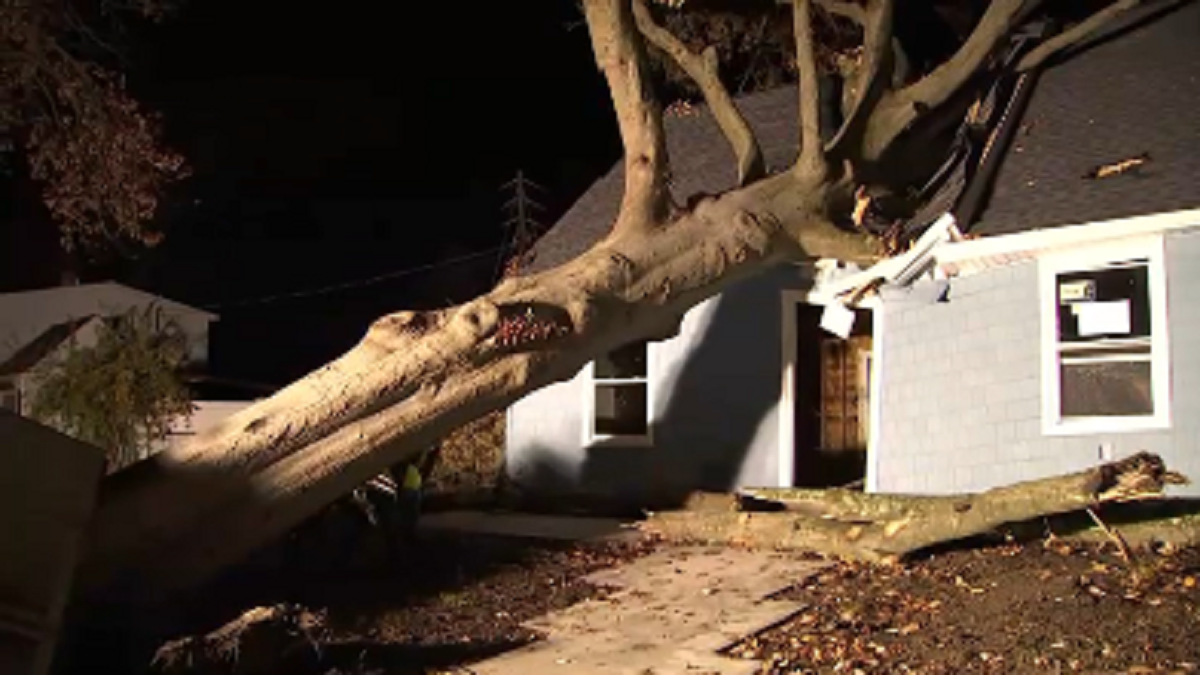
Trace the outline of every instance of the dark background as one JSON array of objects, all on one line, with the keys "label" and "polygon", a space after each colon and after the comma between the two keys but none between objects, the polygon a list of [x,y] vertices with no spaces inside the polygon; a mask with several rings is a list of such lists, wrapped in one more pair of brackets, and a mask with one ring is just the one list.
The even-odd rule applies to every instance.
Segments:
[{"label": "dark background", "polygon": [[[162,246],[122,261],[82,266],[83,281],[113,279],[221,314],[214,330],[214,368],[224,374],[282,384],[350,348],[374,317],[397,309],[448,305],[488,290],[495,276],[498,253],[316,295],[270,298],[453,260],[502,245],[505,193],[499,188],[520,169],[547,190],[536,196],[546,208],[540,219],[549,225],[620,153],[606,88],[594,65],[580,10],[569,0],[470,3],[355,0],[335,4],[273,0],[192,0],[179,16],[159,28],[135,31],[128,52],[129,85],[142,102],[162,114],[169,144],[187,156],[195,175],[174,190],[162,217],[168,237]],[[62,267],[52,228],[39,213],[30,186],[7,186],[4,290],[57,283]]]}]

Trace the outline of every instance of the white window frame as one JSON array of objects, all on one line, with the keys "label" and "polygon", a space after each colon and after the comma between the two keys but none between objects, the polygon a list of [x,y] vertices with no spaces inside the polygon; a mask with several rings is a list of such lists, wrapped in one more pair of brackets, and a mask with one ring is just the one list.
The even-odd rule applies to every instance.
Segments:
[{"label": "white window frame", "polygon": [[[1041,324],[1042,426],[1044,435],[1075,435],[1099,433],[1118,433],[1170,428],[1171,424],[1171,395],[1167,295],[1164,259],[1164,239],[1161,234],[1113,241],[1063,252],[1044,254],[1039,261],[1039,284]],[[1057,275],[1103,268],[1133,259],[1147,259],[1150,324],[1151,389],[1154,411],[1151,415],[1086,417],[1063,419],[1061,415],[1061,379],[1058,334]]]},{"label": "white window frame", "polygon": [[[655,343],[646,341],[646,376],[638,378],[595,378],[595,362],[589,362],[584,371],[585,390],[584,395],[583,438],[585,447],[619,446],[624,447],[648,447],[653,445],[655,420],[653,415],[655,399],[655,395],[652,377],[655,370]],[[646,388],[646,433],[614,435],[595,433],[596,390],[598,385],[622,383],[633,384],[644,384]]]}]

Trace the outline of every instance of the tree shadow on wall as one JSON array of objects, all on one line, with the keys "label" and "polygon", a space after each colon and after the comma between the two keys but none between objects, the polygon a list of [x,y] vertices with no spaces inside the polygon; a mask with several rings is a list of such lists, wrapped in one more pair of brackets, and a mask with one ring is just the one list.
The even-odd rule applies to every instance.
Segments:
[{"label": "tree shadow on wall", "polygon": [[[780,276],[769,275],[737,284],[717,299],[705,326],[681,364],[664,413],[654,422],[654,445],[639,447],[602,446],[582,449],[582,463],[575,466],[572,455],[578,448],[559,449],[535,442],[523,451],[521,484],[559,506],[582,503],[617,511],[678,506],[689,492],[696,490],[728,491],[742,478],[761,483],[773,482],[778,464],[774,410],[779,402],[781,377]],[[753,447],[759,432],[771,442]]]}]

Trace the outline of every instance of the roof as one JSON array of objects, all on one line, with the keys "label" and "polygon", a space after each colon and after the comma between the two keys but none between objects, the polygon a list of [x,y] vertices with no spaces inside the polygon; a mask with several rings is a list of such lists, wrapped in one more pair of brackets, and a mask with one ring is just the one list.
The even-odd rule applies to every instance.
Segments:
[{"label": "roof", "polygon": [[[987,236],[1200,207],[1200,133],[1196,124],[1200,99],[1200,3],[1190,2],[1181,8],[1119,33],[1074,55],[1039,75],[1008,150],[1004,155],[994,179],[989,200],[971,233]],[[1136,157],[1148,152],[1150,160],[1139,169],[1099,180],[1083,177],[1095,168]]]},{"label": "roof", "polygon": [[0,294],[0,302],[12,298],[38,298],[43,296],[48,299],[58,296],[77,296],[84,295],[97,297],[105,301],[110,301],[124,298],[139,304],[152,302],[168,310],[199,315],[211,321],[219,320],[219,316],[211,312],[144,291],[124,284],[110,281],[106,282],[68,286],[59,286]]},{"label": "roof", "polygon": [[73,336],[84,326],[97,317],[88,316],[78,319],[74,319],[51,326],[34,339],[19,349],[0,365],[0,377],[5,377],[19,375],[30,371],[49,355],[53,353]]},{"label": "roof", "polygon": [[[664,123],[673,176],[672,191],[680,201],[696,192],[717,193],[736,186],[736,164],[734,155],[715,122],[702,106],[696,106],[693,113],[682,116],[668,116]],[[617,215],[624,187],[623,162],[618,161],[609,172],[593,184],[533,247],[533,259],[525,272],[539,272],[567,262],[585,251],[608,234]],[[794,162],[798,146],[796,91],[794,87],[784,87],[738,97],[738,106],[757,135],[768,170],[780,169]]]},{"label": "roof", "polygon": [[[1200,137],[1194,122],[1200,103],[1200,27],[1200,3],[1192,2],[1162,18],[1160,6],[1150,7],[1156,20],[1140,21],[1127,30],[1113,30],[1049,67],[1038,77],[1023,113],[1004,123],[1018,125],[1012,144],[998,157],[989,199],[970,233],[987,236],[1197,207],[1200,199],[1195,176],[1200,175]],[[674,176],[673,193],[681,199],[698,192],[715,193],[735,187],[735,160],[726,140],[702,105],[692,115],[665,119],[668,149]],[[623,162],[619,162],[593,185],[534,246],[526,273],[543,271],[573,259],[607,235],[616,218],[623,191]],[[798,139],[795,89],[789,86],[739,97],[737,104],[755,131],[770,170],[782,168],[794,161]],[[954,167],[957,177],[912,219],[921,230],[960,200],[967,176],[975,174],[960,163]],[[1083,177],[1089,170],[1148,152],[1151,159],[1140,171],[1092,181]]]}]

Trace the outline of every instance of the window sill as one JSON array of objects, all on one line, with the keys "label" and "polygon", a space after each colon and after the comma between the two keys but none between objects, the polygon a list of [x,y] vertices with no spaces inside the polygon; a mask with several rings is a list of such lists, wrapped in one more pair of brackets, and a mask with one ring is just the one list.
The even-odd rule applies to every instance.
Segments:
[{"label": "window sill", "polygon": [[1137,417],[1133,418],[1096,418],[1067,421],[1045,422],[1043,426],[1043,436],[1075,436],[1105,433],[1117,434],[1167,430],[1171,428],[1170,420],[1163,417]]},{"label": "window sill", "polygon": [[585,438],[585,447],[589,448],[622,447],[632,447],[639,448],[652,447],[654,443],[652,434],[644,436],[596,436]]}]

